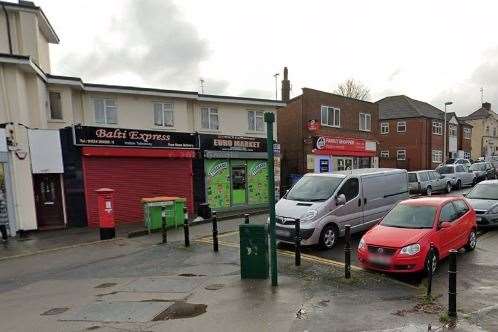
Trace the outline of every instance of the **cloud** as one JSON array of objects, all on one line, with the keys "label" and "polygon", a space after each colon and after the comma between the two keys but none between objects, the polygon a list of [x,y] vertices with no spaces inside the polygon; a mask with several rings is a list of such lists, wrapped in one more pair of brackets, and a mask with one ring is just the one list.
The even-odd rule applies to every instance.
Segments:
[{"label": "cloud", "polygon": [[248,89],[243,91],[240,95],[244,97],[256,98],[269,99],[274,99],[275,97],[274,92],[266,90],[258,89]]}]

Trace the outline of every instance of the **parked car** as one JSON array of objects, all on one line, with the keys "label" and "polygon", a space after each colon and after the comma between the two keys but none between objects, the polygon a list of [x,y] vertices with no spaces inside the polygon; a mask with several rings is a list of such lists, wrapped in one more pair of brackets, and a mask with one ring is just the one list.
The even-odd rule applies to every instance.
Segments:
[{"label": "parked car", "polygon": [[490,157],[485,157],[484,160],[485,161],[489,162],[494,166],[497,171],[498,171],[498,156],[488,156]]},{"label": "parked car", "polygon": [[469,170],[473,171],[476,177],[476,182],[480,182],[480,181],[492,179],[496,179],[496,171],[494,167],[491,163],[487,162],[480,162],[472,164],[469,168]]},{"label": "parked car", "polygon": [[376,223],[399,201],[408,198],[408,183],[406,170],[373,168],[315,174],[310,173],[303,176],[276,204],[276,237],[279,242],[294,243],[295,229],[294,219],[300,218],[302,245],[313,245],[318,244],[323,248],[328,249],[334,246],[338,237],[344,234],[344,225],[348,224],[352,226],[352,233],[368,229]]},{"label": "parked car", "polygon": [[488,180],[478,183],[466,196],[466,197],[471,206],[475,209],[477,216],[477,226],[483,228],[493,226],[498,226],[498,180]]},{"label": "parked car", "polygon": [[447,165],[462,165],[469,166],[472,164],[470,160],[469,159],[459,158],[451,158],[453,159],[449,159],[444,163],[442,164]]},{"label": "parked car", "polygon": [[437,197],[413,199],[403,201],[396,205],[383,219],[380,224],[374,227],[365,234],[360,241],[357,252],[358,259],[365,268],[388,272],[417,272],[428,271],[431,261],[434,272],[440,260],[445,258],[451,249],[459,249],[464,247],[468,250],[473,250],[477,245],[476,226],[476,214],[473,208],[461,197],[442,197]]},{"label": "parked car", "polygon": [[408,172],[409,189],[410,193],[420,194],[424,194],[428,196],[431,196],[433,192],[445,192],[450,193],[452,188],[452,184],[451,180],[444,177],[444,176],[433,170],[423,170],[421,171]]},{"label": "parked car", "polygon": [[442,165],[437,167],[436,171],[451,181],[453,188],[460,189],[464,186],[471,186],[475,184],[475,174],[471,171],[467,169],[464,165],[450,164],[452,165]]}]

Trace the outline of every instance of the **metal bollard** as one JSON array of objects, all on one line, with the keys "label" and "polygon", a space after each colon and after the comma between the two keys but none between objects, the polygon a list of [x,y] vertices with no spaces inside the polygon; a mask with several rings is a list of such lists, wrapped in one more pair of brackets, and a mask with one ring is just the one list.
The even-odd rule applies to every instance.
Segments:
[{"label": "metal bollard", "polygon": [[187,208],[185,205],[183,209],[184,215],[184,226],[183,224],[184,229],[184,233],[185,247],[189,247],[190,245],[189,234],[189,230],[188,215]]},{"label": "metal bollard", "polygon": [[349,225],[345,225],[345,245],[344,249],[345,257],[345,278],[350,280],[351,276],[351,226]]},{"label": "metal bollard", "polygon": [[244,214],[244,222],[245,224],[249,224],[249,220],[250,214]]},{"label": "metal bollard", "polygon": [[167,207],[163,206],[161,208],[161,213],[162,221],[161,225],[162,235],[162,244],[166,244],[167,243],[167,239],[166,216],[166,208]]},{"label": "metal bollard", "polygon": [[301,264],[301,238],[300,223],[300,219],[298,218],[299,219],[295,219],[295,266],[300,266]]},{"label": "metal bollard", "polygon": [[218,252],[218,232],[217,219],[216,212],[214,211],[213,210],[212,215],[213,241],[213,248],[214,252]]},{"label": "metal bollard", "polygon": [[456,302],[456,298],[457,292],[456,288],[457,268],[457,251],[453,249],[450,250],[449,263],[449,268],[448,275],[449,279],[448,290],[448,316],[453,318],[457,318]]},{"label": "metal bollard", "polygon": [[[431,294],[432,287],[433,271],[433,262],[431,256],[428,263],[427,279],[428,277],[427,284],[427,297],[430,298]],[[429,252],[433,252],[433,247],[431,244],[431,248]]]}]

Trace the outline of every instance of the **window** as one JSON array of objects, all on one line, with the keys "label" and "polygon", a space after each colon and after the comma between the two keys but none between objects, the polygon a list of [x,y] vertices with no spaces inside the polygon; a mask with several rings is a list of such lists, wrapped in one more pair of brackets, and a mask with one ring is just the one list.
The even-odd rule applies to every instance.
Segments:
[{"label": "window", "polygon": [[358,196],[359,190],[359,182],[357,178],[351,178],[345,182],[342,186],[337,195],[344,194],[346,198],[346,201],[349,201]]},{"label": "window", "polygon": [[447,203],[441,210],[440,217],[440,222],[451,222],[458,218],[458,215],[456,210],[455,209],[454,205],[450,202],[451,203]]},{"label": "window", "polygon": [[432,133],[438,135],[442,135],[443,130],[442,127],[443,127],[441,122],[437,121],[433,121],[432,124]]},{"label": "window", "polygon": [[328,106],[321,106],[321,124],[323,125],[335,127],[340,127],[340,110],[341,109]]},{"label": "window", "polygon": [[486,135],[489,136],[489,126],[486,126]]},{"label": "window", "polygon": [[154,103],[154,123],[156,126],[173,127],[174,127],[174,113],[173,104],[171,103]]},{"label": "window", "polygon": [[50,119],[57,120],[62,120],[63,118],[61,103],[61,94],[58,92],[49,92],[50,113]]},{"label": "window", "polygon": [[496,133],[497,133],[496,127],[494,128],[493,129],[493,136],[496,137]]},{"label": "window", "polygon": [[95,114],[95,122],[102,124],[117,124],[117,107],[113,99],[103,98],[94,98]]},{"label": "window", "polygon": [[429,173],[428,171],[430,180],[439,180],[441,176],[440,175],[440,174],[434,171],[430,171]]},{"label": "window", "polygon": [[457,135],[457,126],[450,124],[448,129],[449,131],[449,136],[454,137],[458,136]]},{"label": "window", "polygon": [[381,125],[381,134],[388,134],[389,132],[389,123],[387,122],[382,122]]},{"label": "window", "polygon": [[459,217],[464,215],[465,214],[469,211],[469,208],[466,203],[462,200],[455,200],[457,201],[453,201],[453,203]]},{"label": "window", "polygon": [[264,130],[264,115],[263,111],[248,111],[248,128],[250,131],[254,131],[263,132]]},{"label": "window", "polygon": [[397,124],[397,132],[406,132],[406,121],[398,121]]},{"label": "window", "polygon": [[463,135],[465,139],[469,139],[470,141],[471,137],[472,132],[470,128],[464,128],[463,131]]},{"label": "window", "polygon": [[406,150],[397,150],[397,160],[402,161],[406,160]]},{"label": "window", "polygon": [[371,115],[367,113],[359,113],[359,130],[364,131],[371,131]]},{"label": "window", "polygon": [[456,165],[455,170],[457,172],[465,172],[465,169],[463,165]]},{"label": "window", "polygon": [[420,172],[418,175],[420,183],[421,182],[425,182],[429,181],[429,176],[427,172]]},{"label": "window", "polygon": [[432,162],[435,163],[442,163],[442,151],[440,150],[432,150]]},{"label": "window", "polygon": [[218,109],[216,108],[208,107],[205,107],[201,108],[201,126],[203,129],[218,130],[219,130],[219,118]]},{"label": "window", "polygon": [[389,158],[389,151],[387,150],[383,151],[381,151],[381,155],[380,153],[381,158]]}]

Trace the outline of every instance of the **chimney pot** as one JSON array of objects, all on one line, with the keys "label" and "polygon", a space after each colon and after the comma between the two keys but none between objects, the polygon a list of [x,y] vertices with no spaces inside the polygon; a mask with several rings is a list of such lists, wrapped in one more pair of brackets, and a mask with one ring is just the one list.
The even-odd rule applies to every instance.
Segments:
[{"label": "chimney pot", "polygon": [[281,83],[282,83],[281,91],[282,101],[287,102],[289,101],[290,97],[290,82],[288,78],[288,71],[287,67],[284,67],[284,78]]},{"label": "chimney pot", "polygon": [[489,102],[485,102],[483,103],[482,104],[482,108],[489,110],[491,110],[491,104]]}]

